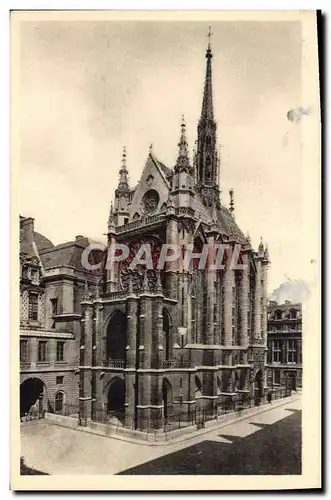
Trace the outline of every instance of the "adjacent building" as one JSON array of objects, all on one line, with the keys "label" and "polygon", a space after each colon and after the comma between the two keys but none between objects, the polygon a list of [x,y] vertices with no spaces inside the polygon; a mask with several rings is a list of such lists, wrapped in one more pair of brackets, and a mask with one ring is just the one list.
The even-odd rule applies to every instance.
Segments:
[{"label": "adjacent building", "polygon": [[[80,415],[87,419],[98,420],[113,416],[125,427],[141,430],[158,430],[174,418],[189,419],[199,410],[214,413],[236,400],[261,402],[267,390],[267,272],[269,261],[268,251],[261,242],[257,251],[252,248],[250,240],[239,228],[234,217],[233,198],[228,209],[220,200],[220,167],[213,104],[212,75],[212,51],[209,44],[206,54],[206,70],[201,112],[197,128],[197,145],[192,161],[189,156],[185,122],[182,118],[177,160],[174,166],[165,166],[150,149],[138,185],[133,189],[129,184],[126,150],[119,170],[119,182],[108,220],[108,247],[117,243],[127,244],[131,252],[126,260],[105,270],[102,281],[95,292],[86,288],[82,302],[82,330],[80,338],[80,360],[79,389]],[[232,269],[227,259],[223,270],[199,269],[194,265],[188,270],[179,261],[169,262],[165,269],[147,269],[142,265],[132,270],[129,264],[143,244],[149,244],[156,263],[164,243],[181,246],[193,245],[196,252],[201,251],[204,244],[224,244],[232,249],[239,244],[241,269]]]},{"label": "adjacent building", "polygon": [[62,413],[66,406],[78,409],[78,376],[81,323],[81,302],[86,283],[93,287],[100,277],[97,272],[91,273],[82,266],[81,259],[82,252],[92,242],[82,236],[77,236],[75,241],[55,246],[51,241],[34,230],[34,219],[29,217],[20,217],[20,389],[20,410],[23,417],[32,407],[37,405],[39,413],[45,411]]},{"label": "adjacent building", "polygon": [[302,308],[301,304],[292,304],[289,300],[282,304],[278,304],[275,302],[269,302],[268,309],[268,385],[273,388],[282,387],[294,390],[302,387]]}]

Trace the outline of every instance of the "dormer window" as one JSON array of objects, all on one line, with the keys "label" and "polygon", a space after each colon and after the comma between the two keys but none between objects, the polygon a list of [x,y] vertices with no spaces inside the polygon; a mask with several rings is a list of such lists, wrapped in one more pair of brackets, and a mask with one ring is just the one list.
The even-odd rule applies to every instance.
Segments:
[{"label": "dormer window", "polygon": [[33,282],[37,282],[38,280],[38,270],[32,269],[31,272],[31,279]]}]

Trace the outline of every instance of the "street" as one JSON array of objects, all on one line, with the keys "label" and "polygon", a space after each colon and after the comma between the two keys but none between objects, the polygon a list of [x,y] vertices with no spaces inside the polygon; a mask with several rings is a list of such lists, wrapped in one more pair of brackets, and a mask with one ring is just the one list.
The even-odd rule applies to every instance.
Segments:
[{"label": "street", "polygon": [[153,475],[166,474],[270,474],[301,474],[301,399],[293,399],[282,406],[261,408],[261,412],[240,421],[224,425],[218,428],[189,438],[183,442],[158,446],[149,446],[138,442],[132,443],[117,439],[104,437],[52,424],[46,420],[34,422],[21,427],[21,452],[25,465],[47,474],[149,474]]}]

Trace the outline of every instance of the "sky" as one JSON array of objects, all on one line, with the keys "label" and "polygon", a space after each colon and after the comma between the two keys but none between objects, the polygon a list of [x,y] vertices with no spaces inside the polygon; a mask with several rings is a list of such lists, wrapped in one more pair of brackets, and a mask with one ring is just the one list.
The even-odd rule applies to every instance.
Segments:
[{"label": "sky", "polygon": [[[169,167],[175,165],[180,128],[181,114],[185,115],[189,145],[193,149],[202,101],[208,26],[205,22],[164,22],[40,21],[21,23],[19,128],[19,179],[20,214],[35,217],[35,230],[43,234],[55,244],[74,239],[77,234],[85,235],[98,241],[104,241],[110,205],[118,180],[122,148],[126,145],[131,185],[136,185],[144,166],[151,142],[156,156]],[[268,287],[270,292],[286,280],[305,280],[305,270],[309,263],[309,256],[302,245],[303,225],[302,211],[303,197],[301,120],[289,121],[287,114],[291,109],[311,105],[302,101],[301,74],[301,26],[299,22],[228,22],[212,22],[214,111],[221,154],[220,186],[222,204],[229,206],[229,188],[234,188],[236,222],[245,233],[249,232],[253,245],[257,247],[261,237],[268,244],[271,262]]]}]

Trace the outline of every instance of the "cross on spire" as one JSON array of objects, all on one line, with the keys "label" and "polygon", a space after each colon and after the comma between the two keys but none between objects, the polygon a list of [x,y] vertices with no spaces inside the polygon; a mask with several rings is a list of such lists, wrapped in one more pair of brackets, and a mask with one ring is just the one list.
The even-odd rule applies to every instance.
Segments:
[{"label": "cross on spire", "polygon": [[208,48],[210,48],[211,44],[211,38],[213,34],[211,30],[211,26],[209,26],[208,29],[208,35],[207,33],[208,41]]}]

